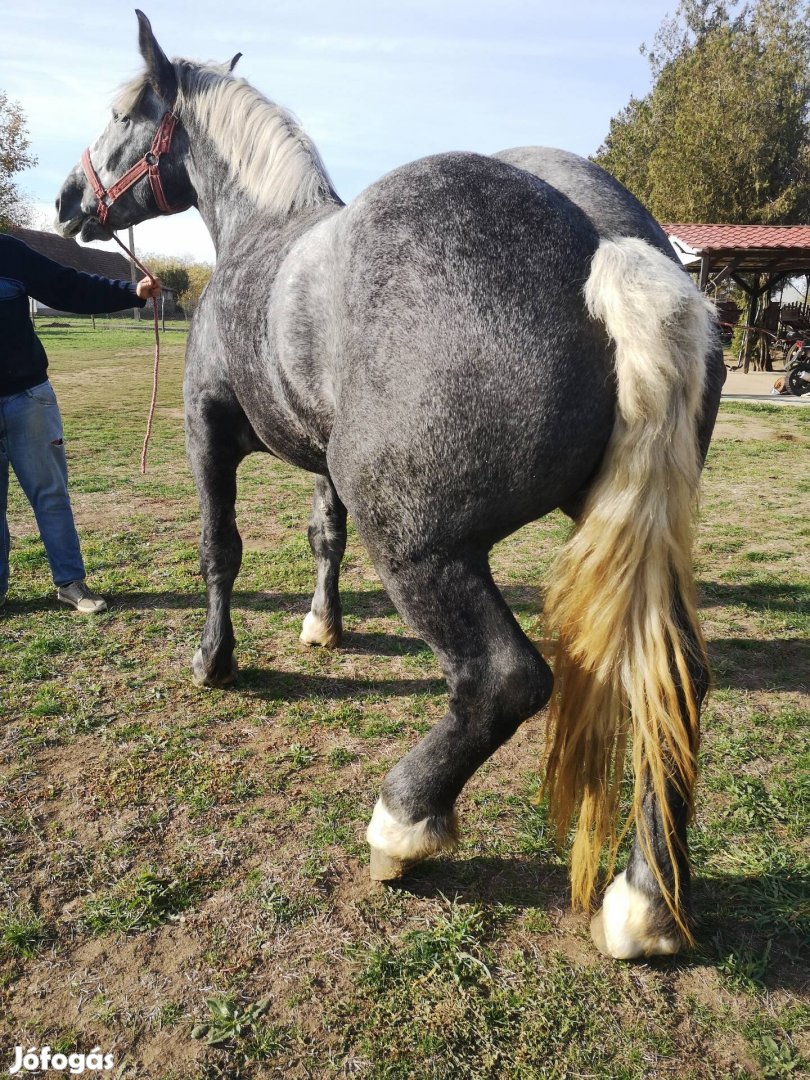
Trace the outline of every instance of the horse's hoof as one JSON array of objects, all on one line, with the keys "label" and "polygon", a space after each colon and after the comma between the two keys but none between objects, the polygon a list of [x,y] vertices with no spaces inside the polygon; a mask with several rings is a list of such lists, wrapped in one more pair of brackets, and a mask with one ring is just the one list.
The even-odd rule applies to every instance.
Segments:
[{"label": "horse's hoof", "polygon": [[387,809],[381,797],[377,802],[366,832],[366,839],[370,848],[370,875],[372,880],[389,881],[401,878],[414,866],[444,850],[452,849],[457,844],[458,826],[456,813],[452,812],[443,818],[427,817],[415,823],[400,823]]},{"label": "horse's hoof", "polygon": [[370,850],[370,864],[369,871],[371,880],[384,882],[397,880],[406,875],[408,871],[420,861],[416,859],[404,860],[389,856],[381,850],[373,847]]},{"label": "horse's hoof", "polygon": [[627,881],[625,873],[620,873],[606,891],[602,907],[593,917],[590,924],[591,937],[598,951],[613,959],[629,960],[657,956],[675,955],[682,948],[683,942],[677,930],[670,934],[662,933],[655,928],[653,904],[650,898]]},{"label": "horse's hoof", "polygon": [[236,680],[238,673],[238,664],[235,656],[231,655],[230,671],[222,675],[209,671],[206,666],[202,651],[198,649],[194,656],[192,663],[192,679],[195,685],[199,687],[222,688],[231,684]]},{"label": "horse's hoof", "polygon": [[590,933],[593,941],[596,947],[602,955],[612,956],[608,949],[604,931],[602,908],[592,917],[590,924]]},{"label": "horse's hoof", "polygon": [[339,625],[330,624],[310,610],[304,618],[300,638],[301,643],[311,646],[319,646],[327,648],[337,648],[340,644],[342,635]]}]

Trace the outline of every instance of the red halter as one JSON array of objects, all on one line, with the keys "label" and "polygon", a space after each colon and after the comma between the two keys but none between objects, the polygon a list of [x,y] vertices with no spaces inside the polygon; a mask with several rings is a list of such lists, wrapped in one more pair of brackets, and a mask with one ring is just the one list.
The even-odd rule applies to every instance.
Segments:
[{"label": "red halter", "polygon": [[152,191],[159,208],[164,214],[179,213],[189,206],[172,207],[166,199],[160,176],[159,167],[161,156],[169,152],[177,121],[172,105],[163,116],[149,151],[118,180],[108,189],[104,188],[91,163],[89,149],[85,149],[82,155],[81,162],[86,176],[98,200],[97,216],[102,225],[106,225],[109,209],[120,196],[132,187],[144,176],[148,176]]}]

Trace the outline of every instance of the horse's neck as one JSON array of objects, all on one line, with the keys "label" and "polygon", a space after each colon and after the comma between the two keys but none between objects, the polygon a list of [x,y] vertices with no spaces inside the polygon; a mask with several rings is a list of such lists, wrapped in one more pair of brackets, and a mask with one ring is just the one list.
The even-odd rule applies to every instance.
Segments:
[{"label": "horse's neck", "polygon": [[196,196],[196,205],[210,235],[218,257],[249,225],[258,212],[253,201],[231,177],[229,168],[222,162],[205,141],[201,140],[199,144],[192,148],[188,170]]},{"label": "horse's neck", "polygon": [[[275,232],[281,235],[288,233],[295,215],[292,211],[276,212],[269,206],[258,206],[256,198],[243,189],[205,132],[195,131],[189,124],[191,144],[187,165],[189,174],[196,196],[196,204],[212,238],[218,256],[225,251],[254,224],[261,228],[270,249],[273,245]],[[331,190],[323,199],[323,210],[338,209],[343,204]],[[302,217],[318,216],[319,205],[307,208]]]}]

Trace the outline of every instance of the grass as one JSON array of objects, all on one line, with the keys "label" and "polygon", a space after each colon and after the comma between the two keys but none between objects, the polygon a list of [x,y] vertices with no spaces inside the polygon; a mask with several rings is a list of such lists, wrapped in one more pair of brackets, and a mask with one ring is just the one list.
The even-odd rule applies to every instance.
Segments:
[{"label": "grass", "polygon": [[17,911],[7,911],[0,913],[0,954],[13,958],[32,959],[49,940],[50,933],[46,923],[31,911],[19,910]]},{"label": "grass", "polygon": [[[303,649],[296,640],[315,580],[306,537],[311,478],[269,458],[250,457],[240,469],[238,516],[246,552],[233,603],[241,677],[233,691],[200,692],[190,684],[189,666],[204,618],[193,485],[184,458],[181,404],[182,334],[167,334],[148,474],[137,469],[151,378],[151,346],[147,332],[85,323],[42,330],[64,416],[75,509],[92,584],[110,597],[110,613],[89,621],[55,605],[31,513],[16,487],[11,490],[12,582],[0,630],[0,868],[0,1043],[85,1052],[93,1046],[116,1047],[116,1075],[147,1080],[336,1077],[448,1079],[798,1077],[808,1069],[807,939],[810,932],[807,647],[810,614],[805,505],[809,409],[725,405],[707,465],[696,554],[702,611],[716,682],[706,707],[697,816],[692,831],[699,948],[680,960],[630,966],[611,964],[592,950],[585,917],[568,908],[565,854],[557,852],[539,796],[543,717],[532,719],[472,780],[461,800],[462,843],[456,855],[424,864],[398,889],[371,886],[363,834],[383,775],[445,711],[444,687],[431,652],[401,623],[352,530],[342,577],[346,642],[338,653]],[[492,555],[496,577],[522,624],[530,628],[539,604],[538,587],[567,525],[559,514],[510,537]]]},{"label": "grass", "polygon": [[197,886],[184,875],[161,874],[149,868],[138,872],[128,880],[118,883],[109,894],[88,899],[84,905],[83,921],[92,934],[99,935],[120,932],[130,933],[152,929],[167,921],[174,921],[191,905],[198,891]]}]

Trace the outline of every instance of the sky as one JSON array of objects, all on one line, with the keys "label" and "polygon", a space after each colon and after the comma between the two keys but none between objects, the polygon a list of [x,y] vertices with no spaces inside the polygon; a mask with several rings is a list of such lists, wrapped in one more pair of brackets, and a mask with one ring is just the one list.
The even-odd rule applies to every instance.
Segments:
[{"label": "sky", "polygon": [[[391,168],[428,154],[459,149],[488,153],[519,145],[554,145],[585,155],[596,151],[607,133],[610,119],[634,96],[648,92],[649,68],[638,46],[651,41],[664,16],[675,9],[677,0],[485,0],[398,0],[345,0],[340,4],[318,0],[218,0],[176,0],[160,7],[141,0],[160,44],[168,55],[222,61],[243,52],[237,72],[272,99],[292,109],[317,145],[337,190],[346,202]],[[67,173],[109,120],[109,106],[116,88],[141,69],[134,8],[130,3],[0,0],[0,87],[21,104],[38,164],[18,177],[19,185],[34,204],[36,228],[51,227],[54,199]],[[213,247],[196,210],[135,227],[136,251],[213,261]]]}]

